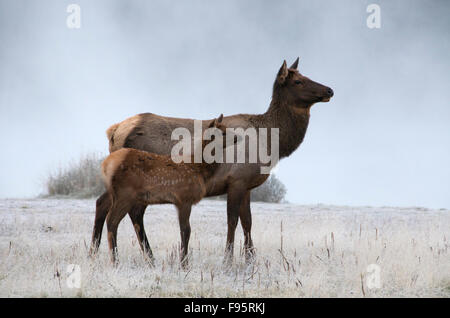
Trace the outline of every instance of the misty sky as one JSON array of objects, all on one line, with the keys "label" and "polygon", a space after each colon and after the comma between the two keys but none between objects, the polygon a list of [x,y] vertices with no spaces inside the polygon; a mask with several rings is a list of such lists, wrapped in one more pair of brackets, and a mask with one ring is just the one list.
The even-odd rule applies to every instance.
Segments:
[{"label": "misty sky", "polygon": [[[162,1],[36,1],[0,0],[0,197],[29,197],[42,193],[46,174],[89,152],[107,154],[108,144],[104,132],[110,125],[138,113],[151,112],[167,116],[205,119],[238,113],[263,113],[269,105],[273,80],[284,59],[290,64],[300,55],[300,73],[335,89],[335,97],[328,103],[317,104],[312,108],[310,125],[304,142],[295,153],[281,162],[276,173],[288,189],[287,199],[291,202],[349,205],[384,205],[450,208],[450,108],[449,102],[450,2],[446,1],[197,1],[188,0]],[[66,27],[67,7],[72,2],[81,6],[81,29],[70,29]],[[366,8],[372,2],[381,6],[381,29],[368,29]]]}]

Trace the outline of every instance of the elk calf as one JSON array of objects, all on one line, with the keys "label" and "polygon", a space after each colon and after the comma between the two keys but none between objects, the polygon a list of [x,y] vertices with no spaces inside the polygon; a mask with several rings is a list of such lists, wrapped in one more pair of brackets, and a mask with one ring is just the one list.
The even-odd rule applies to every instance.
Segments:
[{"label": "elk calf", "polygon": [[[120,222],[127,213],[130,215],[141,249],[153,262],[153,255],[144,230],[143,217],[145,210],[138,207],[156,204],[171,203],[177,207],[181,238],[181,263],[184,267],[187,263],[188,244],[191,230],[189,221],[192,205],[198,203],[206,194],[205,180],[211,177],[218,165],[214,163],[174,163],[170,156],[151,153],[129,148],[123,148],[110,154],[102,163],[102,175],[105,186],[112,202],[111,206],[106,218],[108,235],[108,240],[112,262],[115,263],[117,259],[117,229]],[[225,126],[221,125],[223,114],[218,118],[211,121],[208,128],[216,127],[220,129],[225,139]],[[206,145],[203,140],[202,149]]]}]

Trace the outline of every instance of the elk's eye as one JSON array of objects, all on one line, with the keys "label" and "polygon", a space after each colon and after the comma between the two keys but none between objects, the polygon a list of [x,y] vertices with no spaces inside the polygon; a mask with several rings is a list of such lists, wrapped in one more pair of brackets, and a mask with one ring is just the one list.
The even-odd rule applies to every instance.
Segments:
[{"label": "elk's eye", "polygon": [[303,83],[299,80],[297,80],[296,79],[295,84],[301,84]]}]

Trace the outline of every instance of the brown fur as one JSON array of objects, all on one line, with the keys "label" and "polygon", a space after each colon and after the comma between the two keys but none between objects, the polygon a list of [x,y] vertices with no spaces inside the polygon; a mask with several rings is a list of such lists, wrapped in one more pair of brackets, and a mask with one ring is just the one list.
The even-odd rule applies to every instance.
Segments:
[{"label": "brown fur", "polygon": [[[225,126],[234,128],[241,127],[245,129],[249,127],[279,128],[280,159],[288,156],[297,149],[303,140],[309,123],[310,111],[311,106],[318,102],[327,102],[333,95],[333,91],[329,88],[313,81],[299,73],[297,69],[298,63],[298,58],[289,69],[285,61],[278,72],[273,87],[272,100],[268,109],[263,115],[241,114],[224,117],[222,122]],[[224,163],[219,165],[215,172],[206,182],[206,197],[228,193],[227,207],[228,231],[226,249],[226,258],[227,262],[231,261],[233,252],[234,234],[239,218],[244,231],[246,255],[249,261],[253,253],[253,245],[251,237],[250,191],[264,182],[268,176],[260,173],[260,164],[238,164]],[[178,127],[185,127],[193,132],[193,120],[160,116],[149,113],[137,115],[115,125],[110,129],[113,133],[109,139],[111,152],[124,148],[133,148],[159,154],[169,154],[175,142],[170,139],[172,130]],[[104,206],[108,205],[108,196],[102,195],[97,202],[96,222],[93,233],[93,252],[100,241],[101,230],[100,225],[106,214]],[[209,121],[203,121],[203,127],[207,125]]]},{"label": "brown fur", "polygon": [[[142,220],[145,209],[138,211],[132,207],[156,204],[172,203],[177,207],[179,219],[181,236],[181,256],[182,264],[186,266],[190,229],[189,218],[192,205],[198,203],[206,194],[205,180],[211,177],[217,167],[216,163],[208,164],[204,162],[200,163],[174,163],[169,155],[160,155],[130,148],[122,148],[110,154],[102,163],[102,175],[105,186],[112,202],[111,207],[106,219],[108,231],[108,240],[111,253],[112,261],[116,263],[117,235],[117,227],[124,216],[128,213],[136,220]],[[152,259],[152,253],[145,234],[144,226],[139,222],[133,221],[140,245],[143,251]],[[225,132],[225,127],[220,124],[223,115],[216,120],[212,121],[208,128],[215,126]],[[202,149],[207,144],[203,141]]]},{"label": "brown fur", "polygon": [[117,128],[121,125],[117,124],[113,124],[115,125],[110,126],[106,131],[107,138],[110,144],[114,144],[115,140],[114,139],[114,133],[115,135]]}]

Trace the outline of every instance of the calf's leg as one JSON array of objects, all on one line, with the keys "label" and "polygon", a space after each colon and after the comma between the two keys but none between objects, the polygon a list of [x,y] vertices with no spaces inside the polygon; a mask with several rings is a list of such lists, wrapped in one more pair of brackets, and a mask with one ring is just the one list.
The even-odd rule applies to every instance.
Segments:
[{"label": "calf's leg", "polygon": [[110,252],[111,260],[113,264],[117,264],[117,232],[118,226],[120,222],[127,213],[129,213],[132,206],[128,201],[124,200],[118,200],[113,202],[112,207],[110,211],[107,216],[106,220],[108,233],[108,240]]},{"label": "calf's leg", "polygon": [[154,259],[152,251],[148,240],[145,231],[143,219],[146,207],[147,206],[141,205],[134,205],[129,214],[135,230],[140,246],[143,252],[149,259],[152,265],[154,264]]}]

